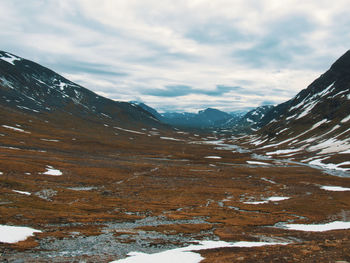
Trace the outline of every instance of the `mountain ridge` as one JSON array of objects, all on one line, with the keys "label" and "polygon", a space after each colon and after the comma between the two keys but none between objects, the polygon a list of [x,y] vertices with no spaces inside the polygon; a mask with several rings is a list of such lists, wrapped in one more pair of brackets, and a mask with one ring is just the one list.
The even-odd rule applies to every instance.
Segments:
[{"label": "mountain ridge", "polygon": [[67,79],[55,72],[34,62],[0,50],[0,95],[3,99],[3,106],[32,113],[46,113],[52,111],[60,111],[72,114],[76,114],[86,118],[96,115],[102,118],[107,118],[122,122],[126,125],[133,122],[135,124],[139,122],[149,123],[151,125],[160,125],[159,121],[153,116],[139,106],[125,102],[120,102],[105,98]]}]

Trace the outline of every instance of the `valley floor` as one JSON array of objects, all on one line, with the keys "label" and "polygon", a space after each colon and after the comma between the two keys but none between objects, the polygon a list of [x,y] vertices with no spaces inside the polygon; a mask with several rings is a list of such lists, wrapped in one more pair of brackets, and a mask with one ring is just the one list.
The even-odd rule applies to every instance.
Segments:
[{"label": "valley floor", "polygon": [[[194,259],[203,262],[339,262],[350,261],[350,193],[350,180],[346,171],[340,176],[330,175],[319,169],[285,159],[261,158],[264,153],[239,147],[239,139],[217,134],[196,134],[170,129],[160,129],[155,127],[121,128],[109,123],[90,123],[74,120],[70,123],[62,120],[66,128],[57,128],[58,116],[30,119],[26,116],[13,117],[6,115],[1,120],[16,120],[0,124],[0,224],[4,226],[25,226],[41,232],[28,233],[18,242],[3,241],[4,236],[13,235],[12,232],[0,232],[1,261],[18,262],[106,262],[123,259],[131,252],[156,253],[198,244],[202,241],[227,241],[217,245],[192,248],[198,256]],[[238,241],[257,242],[266,242],[256,247],[253,242],[243,246],[236,245]],[[321,224],[316,227],[309,224]]]}]

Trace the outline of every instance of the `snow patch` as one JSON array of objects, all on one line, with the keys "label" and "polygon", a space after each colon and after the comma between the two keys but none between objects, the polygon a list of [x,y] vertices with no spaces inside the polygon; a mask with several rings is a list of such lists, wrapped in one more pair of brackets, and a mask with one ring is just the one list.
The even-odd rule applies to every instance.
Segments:
[{"label": "snow patch", "polygon": [[331,138],[323,142],[313,146],[308,147],[308,151],[313,151],[322,150],[318,153],[320,154],[324,154],[342,152],[350,149],[350,144],[349,146],[348,142],[342,140],[338,140],[334,138]]},{"label": "snow patch", "polygon": [[293,153],[303,150],[301,149],[288,149],[284,150],[279,150],[272,152],[267,152],[266,155],[275,155],[284,154]]},{"label": "snow patch", "polygon": [[260,204],[264,204],[270,202],[276,202],[286,200],[291,198],[289,197],[270,197],[265,200],[263,201],[256,201],[242,202],[245,204],[254,204],[252,205]]},{"label": "snow patch", "polygon": [[30,194],[32,193],[23,191],[15,190],[11,190],[14,192],[21,194],[28,195],[32,195]]},{"label": "snow patch", "polygon": [[325,158],[317,159],[310,162],[309,163],[310,165],[314,165],[319,166],[323,168],[334,170],[347,171],[349,171],[350,169],[350,168],[342,168],[338,166],[345,165],[346,165],[350,164],[350,162],[344,162],[339,164],[327,163],[327,164],[320,162],[322,161],[328,158],[328,157]]},{"label": "snow patch", "polygon": [[138,134],[145,134],[145,133],[132,130],[125,129],[118,127],[114,127],[114,128],[119,130],[128,132]]},{"label": "snow patch", "polygon": [[100,113],[102,116],[112,119],[112,117],[106,114],[102,113]]},{"label": "snow patch", "polygon": [[296,114],[291,116],[290,116],[285,119],[288,120],[289,120],[294,118],[298,115]]},{"label": "snow patch", "polygon": [[315,232],[321,232],[335,230],[346,229],[350,229],[350,222],[339,221],[335,221],[333,222],[322,224],[286,224],[282,226],[285,227],[290,230],[304,231]]},{"label": "snow patch", "polygon": [[16,243],[20,241],[26,240],[28,237],[33,236],[34,233],[41,233],[42,231],[27,227],[10,226],[4,225],[0,225],[0,242],[7,243]]},{"label": "snow patch", "polygon": [[222,159],[222,157],[218,156],[207,156],[203,158],[212,159]]},{"label": "snow patch", "polygon": [[27,110],[32,111],[38,113],[40,112],[37,110],[32,109],[24,106],[20,106],[18,105],[15,107],[19,107],[18,108]]},{"label": "snow patch", "polygon": [[31,133],[22,129],[6,125],[2,125],[2,127],[16,131],[26,133],[30,134],[28,133]]},{"label": "snow patch", "polygon": [[341,120],[341,123],[344,123],[349,121],[350,119],[350,115],[347,116],[347,117]]},{"label": "snow patch", "polygon": [[327,191],[350,191],[350,188],[348,188],[337,186],[321,186],[320,188]]},{"label": "snow patch", "polygon": [[318,102],[319,101],[315,101],[313,102],[308,104],[303,107],[305,108],[304,111],[295,119],[299,119],[305,116],[311,112],[311,111]]},{"label": "snow patch", "polygon": [[268,182],[272,184],[276,184],[276,182],[274,181],[263,177],[262,179],[261,177],[261,180]]},{"label": "snow patch", "polygon": [[1,59],[13,65],[15,65],[14,62],[17,61],[21,61],[21,58],[18,57],[10,54],[8,53],[6,53],[6,56],[8,57],[6,57],[2,55],[0,55],[0,59]]},{"label": "snow patch", "polygon": [[312,126],[310,130],[314,129],[318,127],[329,120],[325,119],[323,120],[318,122]]},{"label": "snow patch", "polygon": [[130,257],[123,259],[117,260],[110,263],[161,263],[165,262],[170,263],[198,263],[204,259],[201,255],[192,251],[197,251],[207,249],[211,249],[229,247],[246,247],[244,248],[258,247],[270,245],[286,245],[289,243],[275,242],[251,242],[247,241],[233,242],[231,243],[223,241],[202,241],[197,245],[190,245],[186,247],[173,249],[164,251],[159,253],[149,254],[138,252],[131,252],[127,255]]},{"label": "snow patch", "polygon": [[280,134],[289,129],[290,128],[285,128],[280,131],[276,133],[276,135]]},{"label": "snow patch", "polygon": [[63,173],[59,170],[55,169],[51,166],[47,166],[47,171],[42,174],[46,175],[59,176],[61,176]]},{"label": "snow patch", "polygon": [[247,161],[248,164],[257,165],[269,165],[271,164],[267,163],[256,161]]},{"label": "snow patch", "polygon": [[6,149],[17,150],[22,150],[20,148],[14,147],[0,146],[0,148]]},{"label": "snow patch", "polygon": [[182,141],[182,140],[170,137],[160,137],[160,139],[167,140],[178,141]]},{"label": "snow patch", "polygon": [[[323,90],[319,93],[317,94],[322,97],[327,94],[331,92],[332,92],[333,88],[332,90],[330,90],[333,86],[335,82],[333,82],[333,83],[329,85],[326,89]],[[314,96],[317,95],[316,93]]]},{"label": "snow patch", "polygon": [[39,140],[50,142],[61,142],[59,140],[53,139],[41,139]]}]

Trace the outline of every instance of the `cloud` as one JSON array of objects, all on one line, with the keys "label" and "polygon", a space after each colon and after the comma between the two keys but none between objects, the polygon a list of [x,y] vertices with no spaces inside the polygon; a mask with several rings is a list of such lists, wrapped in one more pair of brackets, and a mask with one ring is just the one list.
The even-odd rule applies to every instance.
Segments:
[{"label": "cloud", "polygon": [[171,85],[167,86],[163,89],[149,89],[144,92],[147,95],[163,97],[177,97],[186,95],[191,94],[192,90],[193,90],[192,87],[184,85]]},{"label": "cloud", "polygon": [[193,94],[212,96],[221,96],[233,90],[242,90],[242,88],[237,86],[238,87],[233,87],[221,85],[217,85],[215,89],[211,90],[208,90],[196,89],[192,87],[184,85],[169,85],[162,89],[145,89],[144,94],[153,96],[166,97],[178,97]]},{"label": "cloud", "polygon": [[[274,23],[268,27],[268,31],[259,39],[255,45],[247,49],[234,50],[233,58],[238,58],[240,62],[259,68],[273,67],[274,68],[289,68],[297,56],[304,56],[312,52],[312,48],[305,43],[304,39],[307,38],[309,33],[316,29],[316,25],[307,18],[299,15],[282,18],[277,24]],[[298,64],[292,67],[298,67],[302,66]]]},{"label": "cloud", "polygon": [[329,68],[332,63],[349,48],[350,38],[349,29],[348,0],[337,0],[337,4],[324,0],[315,1],[287,0],[283,1],[271,0],[215,0],[178,1],[134,0],[125,1],[105,0],[61,0],[57,2],[36,0],[28,1],[0,1],[1,49],[28,58],[48,67],[90,89],[117,100],[135,100],[139,98],[156,108],[194,111],[208,106],[229,111],[244,108],[258,106],[268,101],[279,103],[289,99]]},{"label": "cloud", "polygon": [[266,101],[262,101],[260,105],[260,106],[267,105],[272,105],[276,104],[276,102],[269,100],[264,100]]},{"label": "cloud", "polygon": [[124,77],[128,75],[128,73],[123,72],[115,70],[116,69],[109,68],[106,65],[97,63],[90,63],[82,61],[77,61],[71,60],[69,61],[65,61],[60,63],[56,63],[52,65],[51,66],[56,68],[62,72],[64,71],[68,71],[72,73],[85,73],[104,76],[104,75],[118,77]]}]

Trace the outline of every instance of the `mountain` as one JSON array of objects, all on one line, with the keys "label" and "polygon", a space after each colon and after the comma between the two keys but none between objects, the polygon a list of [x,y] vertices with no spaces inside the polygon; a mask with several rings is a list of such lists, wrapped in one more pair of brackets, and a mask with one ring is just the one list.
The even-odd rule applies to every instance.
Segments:
[{"label": "mountain", "polygon": [[225,112],[215,109],[211,108],[207,108],[207,109],[199,111],[198,113],[162,113],[162,121],[168,124],[179,127],[196,128],[204,129],[221,127],[224,123],[233,118],[233,116]]},{"label": "mountain", "polygon": [[[166,262],[180,255],[183,259],[205,257],[206,262],[268,262],[272,261],[291,262],[332,262],[336,259],[347,260],[350,253],[348,229],[337,230],[341,226],[348,227],[350,196],[346,193],[333,190],[350,190],[349,178],[324,175],[325,170],[300,163],[301,158],[311,158],[311,164],[320,164],[320,158],[311,151],[309,157],[304,152],[290,157],[299,142],[287,133],[300,134],[307,130],[308,122],[300,123],[299,131],[290,126],[286,134],[273,125],[278,122],[286,128],[282,117],[277,117],[253,135],[233,136],[229,129],[226,133],[206,131],[195,132],[172,129],[155,119],[156,115],[148,113],[134,103],[120,103],[103,98],[41,66],[8,53],[0,53],[0,198],[1,202],[0,257],[3,262],[112,262],[136,261],[141,262]],[[338,110],[332,121],[338,120],[338,126],[347,124],[345,113]],[[218,121],[216,110],[206,110],[196,114]],[[264,120],[271,112],[262,115],[260,111],[252,111],[248,117]],[[302,107],[308,107],[307,97],[297,103],[304,103],[292,113],[302,115]],[[325,122],[311,131],[319,129],[317,137],[327,132],[320,129],[333,122]],[[346,106],[348,91],[336,96]],[[315,230],[335,230],[322,233],[292,230]],[[341,169],[346,165],[334,161],[334,168]],[[313,121],[307,114],[294,122],[304,120]],[[194,247],[197,254],[186,252]],[[345,158],[342,162],[349,162],[349,153]],[[242,241],[250,246],[241,248]],[[335,109],[343,105],[330,104]],[[321,162],[331,165],[328,159]],[[267,142],[258,145],[263,138]],[[271,246],[255,247],[259,244]]]},{"label": "mountain", "polygon": [[162,115],[159,113],[153,108],[141,102],[134,101],[130,101],[130,102],[132,105],[136,105],[142,108],[146,111],[153,115],[153,116],[159,120],[163,119],[162,118]]},{"label": "mountain", "polygon": [[263,145],[264,149],[276,147],[283,148],[288,148],[285,153],[294,156],[303,151],[310,154],[314,163],[328,160],[336,158],[346,163],[342,166],[350,165],[345,162],[349,159],[350,147],[350,51],[348,51],[333,64],[330,69],[314,81],[305,89],[300,92],[292,99],[273,108],[261,119],[260,124],[263,128],[259,132],[259,136],[252,142],[256,145]]},{"label": "mountain", "polygon": [[229,114],[225,112],[216,109],[210,108],[203,110],[198,111],[198,113],[194,113],[184,112],[180,113],[176,112],[166,112],[161,114],[157,112],[157,110],[141,102],[131,101],[130,103],[137,105],[145,110],[151,114],[156,118],[161,121],[172,126],[185,128],[206,129],[219,128],[223,127],[226,122],[233,122],[234,120],[238,120],[241,115],[241,112]]},{"label": "mountain", "polygon": [[274,108],[274,106],[272,105],[263,105],[251,110],[248,112],[244,114],[239,114],[235,115],[235,117],[226,122],[222,127],[223,128],[232,130],[232,132],[247,132],[249,133],[256,130],[262,126],[261,121],[270,110]]},{"label": "mountain", "polygon": [[159,121],[147,111],[137,105],[124,102],[118,102],[103,97],[65,78],[51,70],[31,61],[22,58],[4,51],[0,51],[0,88],[1,106],[33,114],[44,114],[52,112],[77,116],[89,119],[110,119],[128,126],[144,124],[153,125],[159,125]]},{"label": "mountain", "polygon": [[266,114],[268,114],[271,109],[275,107],[272,105],[264,105],[259,107],[258,107],[250,111],[246,114],[243,116],[242,121],[243,125],[246,124],[247,126],[249,125],[257,128],[260,124],[261,120],[264,118]]},{"label": "mountain", "polygon": [[131,103],[138,105],[153,115],[154,117],[163,122],[176,127],[202,129],[223,129],[233,133],[237,133],[246,132],[250,133],[261,127],[261,119],[273,108],[273,105],[264,105],[251,110],[249,112],[243,111],[236,111],[228,113],[212,108],[208,108],[197,113],[192,113],[184,112],[180,113],[176,112],[166,112],[162,114],[158,113],[155,109],[141,102],[131,101]]}]

